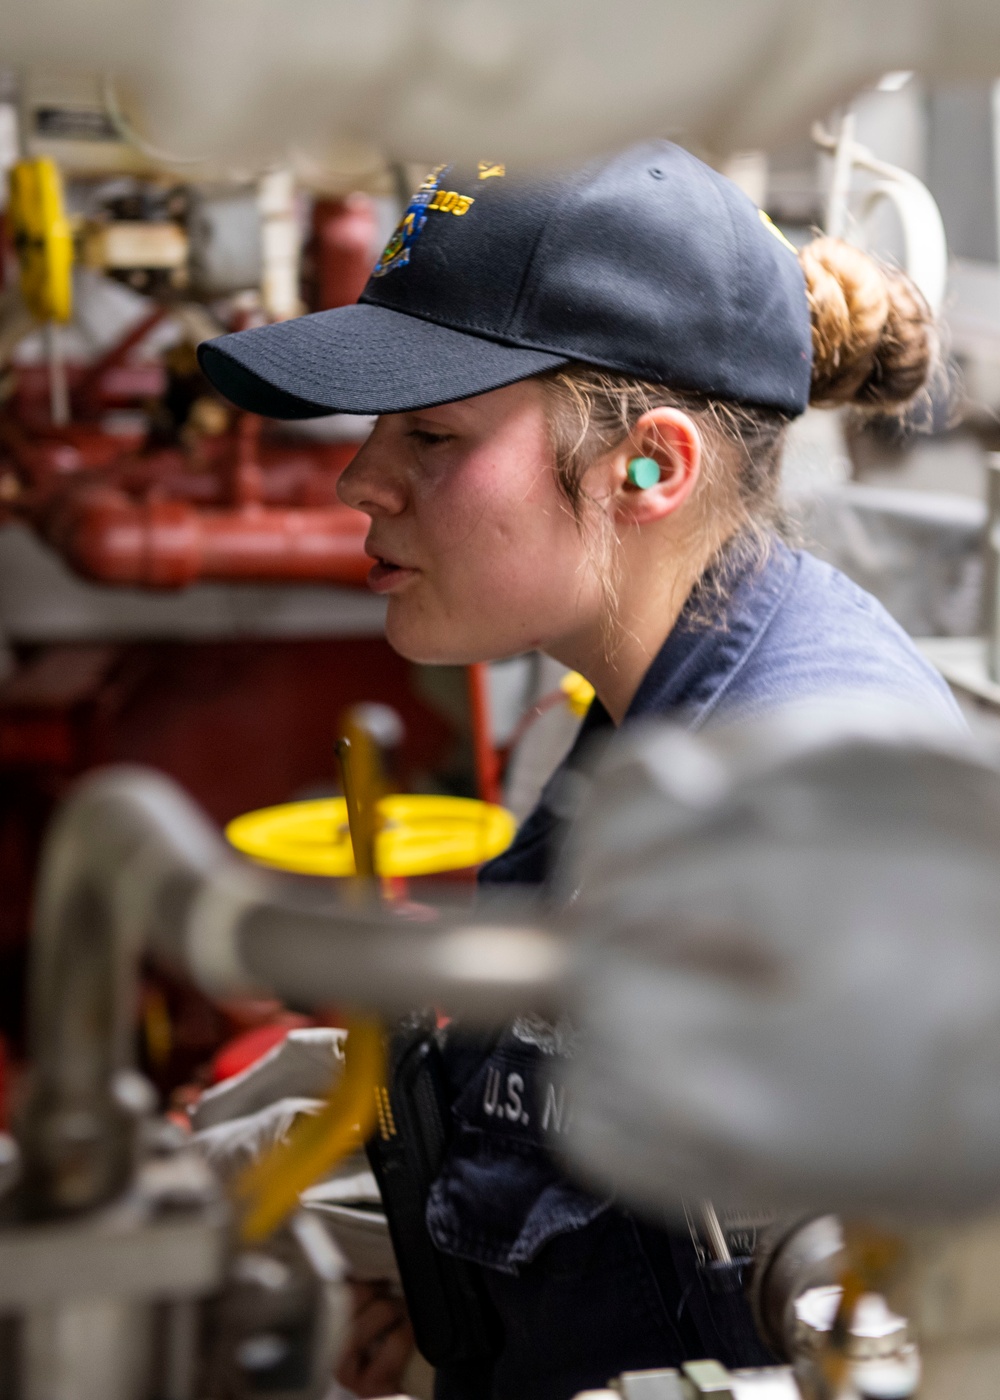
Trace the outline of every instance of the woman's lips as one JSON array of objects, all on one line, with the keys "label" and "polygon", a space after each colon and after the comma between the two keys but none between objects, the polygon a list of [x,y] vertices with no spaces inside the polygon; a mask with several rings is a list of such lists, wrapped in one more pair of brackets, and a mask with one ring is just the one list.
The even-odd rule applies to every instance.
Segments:
[{"label": "woman's lips", "polygon": [[367,582],[370,589],[375,592],[381,594],[399,591],[418,576],[419,570],[394,564],[382,559],[377,559],[368,574]]}]

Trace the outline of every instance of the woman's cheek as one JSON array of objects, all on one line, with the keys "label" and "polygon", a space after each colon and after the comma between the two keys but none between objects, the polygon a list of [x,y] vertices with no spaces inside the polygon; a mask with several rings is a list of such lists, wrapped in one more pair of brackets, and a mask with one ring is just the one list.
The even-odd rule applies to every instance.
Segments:
[{"label": "woman's cheek", "polygon": [[537,561],[506,544],[499,548],[471,551],[464,568],[449,574],[449,603],[456,613],[465,613],[470,620],[487,619],[506,631],[517,624],[522,615],[538,606],[540,577]]}]

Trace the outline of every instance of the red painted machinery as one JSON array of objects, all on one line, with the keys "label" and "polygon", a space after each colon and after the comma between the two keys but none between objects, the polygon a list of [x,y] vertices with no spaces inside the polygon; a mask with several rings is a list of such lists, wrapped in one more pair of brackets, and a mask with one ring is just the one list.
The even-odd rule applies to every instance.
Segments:
[{"label": "red painted machinery", "polygon": [[[0,502],[7,514],[28,520],[80,575],[103,582],[172,589],[200,580],[319,582],[361,585],[371,564],[362,551],[367,519],[336,501],[336,479],[355,449],[352,443],[291,442],[250,415],[232,415],[190,368],[186,422],[174,422],[176,442],[164,446],[142,431],[109,431],[103,420],[109,410],[140,407],[169,396],[170,378],[163,364],[130,364],[130,357],[170,310],[159,305],[93,365],[66,367],[72,422],[59,428],[50,423],[48,369],[35,365],[16,370],[16,387],[0,415]],[[311,261],[314,310],[355,302],[370,268],[375,222],[371,200],[356,194],[343,200],[315,201]]]},{"label": "red painted machinery", "polygon": [[122,440],[84,424],[60,432],[28,430],[14,421],[0,421],[0,442],[9,466],[0,483],[8,513],[27,519],[77,573],[102,583],[174,589],[200,580],[285,581],[362,585],[372,561],[362,552],[368,518],[338,503],[335,481],[355,450],[354,444],[309,444],[300,446],[262,440],[261,419],[240,414],[232,432],[202,441],[194,448],[122,449]]}]

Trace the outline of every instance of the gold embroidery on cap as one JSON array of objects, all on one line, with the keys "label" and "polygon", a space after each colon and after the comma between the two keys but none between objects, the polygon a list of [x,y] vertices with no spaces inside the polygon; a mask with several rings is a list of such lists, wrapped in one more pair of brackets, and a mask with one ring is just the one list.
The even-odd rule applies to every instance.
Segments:
[{"label": "gold embroidery on cap", "polygon": [[496,177],[504,177],[506,174],[505,164],[495,164],[488,161],[478,161],[478,177],[480,181]]},{"label": "gold embroidery on cap", "polygon": [[464,215],[475,201],[474,197],[463,195],[454,191],[438,190],[433,199],[427,207],[429,211],[449,212],[457,216]]}]

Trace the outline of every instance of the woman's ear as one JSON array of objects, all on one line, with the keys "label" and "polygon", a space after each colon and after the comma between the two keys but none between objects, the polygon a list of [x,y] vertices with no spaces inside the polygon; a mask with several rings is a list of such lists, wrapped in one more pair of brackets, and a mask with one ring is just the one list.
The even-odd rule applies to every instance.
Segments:
[{"label": "woman's ear", "polygon": [[[691,496],[699,478],[702,455],[702,437],[693,419],[681,410],[667,407],[649,409],[638,421],[627,445],[615,456],[613,470],[615,515],[621,522],[640,525],[663,519],[678,510]],[[636,485],[630,480],[629,463],[641,458],[659,466],[659,478],[648,485]],[[653,475],[654,467],[642,467],[631,474],[640,480]]]}]

